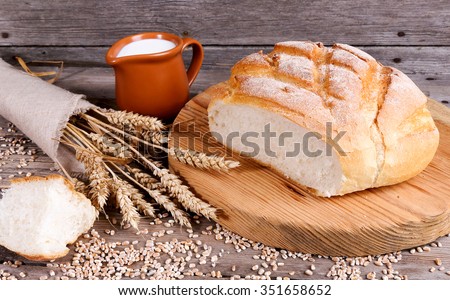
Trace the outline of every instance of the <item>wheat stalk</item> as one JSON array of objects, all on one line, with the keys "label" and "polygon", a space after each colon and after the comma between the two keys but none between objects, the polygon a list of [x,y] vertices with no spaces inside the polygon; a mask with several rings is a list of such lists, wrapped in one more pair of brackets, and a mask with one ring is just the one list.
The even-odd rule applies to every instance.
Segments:
[{"label": "wheat stalk", "polygon": [[181,162],[195,167],[207,169],[215,169],[213,170],[228,172],[230,169],[238,167],[241,163],[231,160],[226,160],[225,157],[222,157],[214,155],[207,155],[204,153],[192,150],[186,150],[178,148],[169,148],[169,154],[176,159]]},{"label": "wheat stalk", "polygon": [[110,193],[109,187],[110,185],[110,178],[109,174],[103,166],[101,158],[97,156],[92,155],[92,153],[88,151],[77,149],[76,152],[76,158],[84,164],[86,172],[88,176],[89,180],[89,191],[87,195],[94,200],[95,205],[98,209],[102,210],[106,204]]},{"label": "wheat stalk", "polygon": [[[178,208],[166,195],[161,194],[161,192],[150,188],[153,184],[152,180],[149,179],[153,178],[148,174],[144,173],[138,168],[132,168],[128,166],[124,166],[134,175],[134,178],[127,173],[116,165],[113,166],[132,182],[148,193],[155,201],[157,203],[165,208],[174,218],[180,225],[192,228],[186,213]],[[141,180],[137,180],[138,177]]]},{"label": "wheat stalk", "polygon": [[110,135],[115,140],[128,146],[130,150],[134,153],[138,160],[151,170],[155,176],[159,177],[163,187],[165,187],[171,196],[177,199],[183,207],[199,215],[202,215],[209,219],[217,220],[216,209],[195,196],[189,189],[187,186],[183,185],[176,175],[171,174],[167,169],[159,167],[153,162],[116,135],[105,130],[105,133]]},{"label": "wheat stalk", "polygon": [[[144,199],[144,195],[136,188],[130,183],[126,181],[123,181],[124,183],[128,188],[130,192],[133,203],[136,206],[140,212],[147,216],[155,217],[155,212],[153,206]],[[135,183],[140,187],[145,190],[145,187],[142,186],[137,182],[128,174],[118,166],[114,164],[111,165],[115,168],[132,182]]]},{"label": "wheat stalk", "polygon": [[143,194],[131,184],[127,182],[125,182],[131,194],[131,199],[133,203],[140,212],[146,216],[149,216],[155,218],[155,211],[152,205],[145,200]]},{"label": "wheat stalk", "polygon": [[147,188],[153,190],[161,188],[161,184],[159,180],[153,177],[146,173],[143,173],[140,169],[136,168],[132,168],[128,166],[126,166],[127,170],[132,174],[138,182]]},{"label": "wheat stalk", "polygon": [[[170,195],[178,200],[183,207],[199,215],[202,215],[209,219],[217,220],[216,211],[218,210],[207,203],[198,198],[191,192],[187,186],[183,185],[181,181],[177,176],[170,173],[167,169],[159,167],[153,162],[138,151],[132,147],[128,148],[136,155],[137,159],[152,171],[154,175],[160,178],[160,181],[163,187],[166,188]],[[118,141],[118,142],[123,143],[129,146],[126,142],[115,134],[109,133],[110,136]]]},{"label": "wheat stalk", "polygon": [[191,228],[191,225],[189,221],[185,212],[181,210],[165,195],[161,193],[158,189],[161,183],[151,176],[147,174],[142,172],[140,169],[136,168],[127,167],[128,170],[142,186],[144,186],[146,191],[155,201],[166,209],[173,217],[178,223],[187,227]]},{"label": "wheat stalk", "polygon": [[123,145],[119,143],[115,143],[111,140],[113,139],[108,138],[103,135],[95,133],[89,133],[88,135],[91,140],[99,150],[105,154],[113,155],[114,157],[121,158],[131,158],[132,156],[131,152],[127,150],[127,148]]},{"label": "wheat stalk", "polygon": [[132,132],[135,133],[139,132],[143,130],[152,131],[162,131],[166,128],[161,121],[156,118],[152,117],[144,116],[130,112],[123,111],[119,111],[103,110],[104,111],[97,110],[93,110],[106,117],[109,122],[117,126],[127,126],[132,129]]},{"label": "wheat stalk", "polygon": [[152,143],[156,145],[161,145],[167,142],[167,139],[163,132],[159,131],[147,131],[143,133],[142,134],[142,139],[146,141],[150,141]]},{"label": "wheat stalk", "polygon": [[[122,129],[117,128],[113,126],[82,112],[79,116],[86,120],[91,127],[96,129],[96,133],[103,133],[110,134],[115,133],[131,141],[148,146],[152,148],[156,148],[161,150],[166,151],[167,149],[159,145],[153,143],[147,142],[149,141],[143,139],[139,136],[131,134],[127,132]],[[163,134],[161,130],[160,134]]]},{"label": "wheat stalk", "polygon": [[162,168],[158,168],[154,163],[147,159],[142,159],[141,157],[141,162],[152,170],[154,175],[160,178],[160,181],[163,187],[166,188],[170,196],[176,198],[179,202],[184,208],[197,214],[202,215],[209,219],[217,221],[217,214],[216,216],[217,209],[208,204],[197,197],[191,192],[187,186],[183,184],[181,180],[175,175],[170,173],[168,169]]},{"label": "wheat stalk", "polygon": [[74,185],[74,189],[78,192],[83,194],[87,194],[89,190],[89,189],[85,182],[82,181],[76,178],[72,178],[72,181]]},{"label": "wheat stalk", "polygon": [[[175,158],[181,162],[195,167],[227,172],[231,169],[240,166],[240,163],[232,160],[227,160],[223,157],[214,155],[207,155],[198,151],[181,149],[179,148],[172,148],[168,149],[160,146],[161,143],[167,141],[164,139],[159,137],[154,141],[154,136],[163,136],[162,131],[146,132],[142,135],[142,138],[118,131],[119,130],[88,115],[83,114],[83,117],[99,126],[100,131],[113,136],[113,134],[106,129],[112,129],[117,133],[129,138],[138,143],[142,143],[148,146],[162,150]],[[103,142],[105,138],[102,133],[95,138],[101,141],[101,136],[103,136]],[[124,147],[123,143],[116,144]],[[152,143],[148,143],[149,139]],[[103,128],[103,126],[108,128]]]},{"label": "wheat stalk", "polygon": [[116,176],[114,176],[110,186],[112,193],[115,197],[116,203],[119,208],[122,215],[122,225],[128,223],[134,228],[138,229],[138,225],[140,217],[138,212],[132,201],[132,196],[130,192],[127,187],[126,183],[121,179]]},{"label": "wheat stalk", "polygon": [[[76,158],[84,164],[89,183],[84,185],[81,181],[72,180],[77,189],[88,195],[93,201],[98,210],[103,210],[108,201],[114,201],[123,216],[122,225],[125,221],[137,229],[140,216],[139,212],[146,216],[155,217],[155,211],[153,205],[145,200],[143,192],[149,195],[152,200],[169,212],[178,223],[184,226],[191,227],[186,211],[191,211],[198,215],[202,215],[209,219],[216,220],[218,210],[194,195],[178,176],[172,174],[158,160],[156,149],[162,150],[181,162],[198,168],[216,170],[225,172],[238,166],[240,163],[218,156],[205,154],[197,151],[174,148],[169,149],[164,146],[167,141],[166,127],[158,119],[121,111],[94,109],[96,116],[86,113],[81,113],[76,117],[71,119],[64,130],[60,141],[75,149]],[[148,168],[153,175],[147,174],[142,170],[129,165],[133,160]],[[141,146],[149,146],[151,151],[145,154]]]},{"label": "wheat stalk", "polygon": [[202,215],[209,219],[216,221],[218,220],[216,215],[217,209],[213,207],[207,203],[196,197],[189,189],[186,185],[182,184],[181,180],[175,175],[170,173],[167,169],[163,169],[156,168],[154,170],[154,174],[159,177],[163,186],[167,189],[171,196],[176,198],[180,203],[183,207],[199,215]]},{"label": "wheat stalk", "polygon": [[[89,195],[89,186],[87,185],[82,181],[76,178],[69,177],[71,178],[74,185],[74,190],[84,195]],[[95,217],[98,218],[99,216],[100,209],[97,204],[96,206],[96,201],[92,204],[94,204],[95,210]]]}]

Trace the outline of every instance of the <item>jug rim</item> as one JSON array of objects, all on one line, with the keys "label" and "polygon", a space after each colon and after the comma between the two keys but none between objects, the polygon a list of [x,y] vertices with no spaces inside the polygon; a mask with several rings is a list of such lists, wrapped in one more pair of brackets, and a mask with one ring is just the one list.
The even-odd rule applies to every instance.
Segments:
[{"label": "jug rim", "polygon": [[[165,32],[143,32],[141,33],[135,34],[127,36],[115,42],[108,50],[106,54],[106,60],[107,64],[113,66],[122,62],[127,62],[147,60],[157,60],[164,59],[168,57],[173,56],[181,52],[183,44],[182,38],[174,34]],[[146,39],[158,39],[167,40],[173,42],[176,46],[168,50],[160,52],[148,54],[142,54],[127,56],[117,57],[121,49],[130,43]]]}]

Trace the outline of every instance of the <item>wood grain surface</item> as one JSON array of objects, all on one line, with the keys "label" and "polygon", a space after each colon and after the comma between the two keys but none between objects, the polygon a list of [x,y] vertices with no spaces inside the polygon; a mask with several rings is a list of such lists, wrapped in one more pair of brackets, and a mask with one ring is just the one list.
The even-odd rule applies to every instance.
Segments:
[{"label": "wood grain surface", "polygon": [[[204,279],[212,279],[208,273],[214,270],[221,270],[224,280],[228,280],[233,276],[238,275],[243,278],[247,275],[254,275],[258,272],[251,269],[255,265],[260,265],[265,260],[254,259],[254,255],[260,255],[262,251],[249,248],[241,252],[237,252],[233,243],[227,243],[223,240],[216,240],[213,234],[208,234],[207,227],[216,225],[202,218],[201,224],[194,224],[193,229],[198,238],[189,238],[189,234],[185,231],[175,227],[172,234],[157,238],[156,242],[165,242],[174,239],[199,241],[203,244],[213,248],[212,255],[216,255],[223,251],[224,255],[219,259],[215,268],[208,264],[200,265],[195,257],[190,263],[195,263],[197,268],[206,276],[191,276],[184,278],[189,280]],[[394,270],[403,275],[407,275],[409,280],[420,279],[449,280],[450,276],[445,274],[446,271],[429,272],[430,267],[436,267],[434,260],[439,257],[448,271],[450,264],[450,238],[446,237],[436,240],[441,243],[443,247],[430,247],[431,251],[426,251],[419,253],[411,254],[407,251],[402,251],[402,259],[393,265]],[[312,256],[312,260],[305,260],[297,258],[280,259],[279,262],[285,264],[272,273],[271,278],[274,279],[279,276],[304,280],[311,279],[322,280],[331,279],[325,276],[335,264],[331,259]],[[61,271],[56,268],[48,267],[46,262],[34,262],[25,259],[0,246],[0,270],[7,271],[16,276],[21,272],[27,273],[26,279],[38,279],[44,275],[48,276],[50,270],[55,270],[57,276],[61,276]],[[138,247],[145,245],[145,241],[151,238],[153,234],[168,229],[162,225],[151,225],[143,220],[141,229],[149,229],[149,233],[145,235],[137,235],[133,229],[122,230],[114,228],[106,219],[102,218],[95,223],[94,227],[108,242],[139,241]],[[365,279],[368,272],[376,272],[378,280],[381,276],[384,266],[376,266],[373,262],[366,266],[357,266],[361,271],[361,278]],[[24,264],[18,268],[14,268],[1,264],[2,262],[21,260]],[[71,245],[71,250],[67,257],[56,260],[55,263],[69,263],[75,253]],[[312,276],[305,275],[304,271],[309,268],[313,263],[317,269]],[[117,233],[113,236],[106,235],[104,230],[116,230]],[[232,271],[232,266],[236,266],[236,271]],[[167,259],[164,255],[162,260]]]},{"label": "wood grain surface", "polygon": [[29,0],[25,1],[3,0],[0,11],[1,45],[61,45],[65,46],[74,45],[90,46],[109,45],[121,37],[143,31],[165,31],[192,36],[200,39],[202,43],[210,45],[269,45],[281,40],[291,40],[312,39],[329,43],[337,41],[358,45],[450,45],[450,2],[434,0],[372,1],[337,0],[299,1],[280,0],[275,2],[266,0],[256,2],[252,0],[230,1],[218,1],[198,0],[188,1],[162,0],[152,1],[120,0],[108,1],[107,6],[103,1]]},{"label": "wood grain surface", "polygon": [[[105,107],[114,107],[114,79],[112,70],[105,67],[104,55],[111,44],[126,35],[144,31],[162,30],[196,38],[205,45],[205,61],[204,66],[191,90],[193,96],[210,86],[228,78],[230,67],[243,56],[259,50],[269,51],[274,43],[279,41],[305,39],[319,41],[329,44],[335,42],[348,43],[359,46],[385,64],[395,66],[409,75],[428,96],[448,104],[450,100],[450,2],[437,0],[375,1],[326,0],[312,1],[213,1],[205,0],[183,1],[160,1],[114,0],[107,3],[101,1],[29,0],[2,0],[0,10],[0,57],[11,62],[16,54],[28,60],[64,60],[67,67],[57,84],[71,91],[86,94],[91,101]],[[200,224],[195,224],[194,229],[199,236],[196,240],[212,246],[214,251],[225,250],[226,256],[217,263],[226,280],[234,274],[244,275],[257,273],[251,270],[252,266],[262,262],[252,257],[260,252],[252,249],[237,253],[233,244],[226,244],[209,234],[201,234],[207,227],[215,224],[202,219]],[[441,258],[445,267],[450,268],[450,237],[439,238],[443,246],[412,255],[407,251],[402,251],[403,258],[393,267],[402,274],[407,274],[410,279],[450,279],[443,271],[428,272],[435,258]],[[20,170],[17,165],[21,157],[14,154],[1,159],[0,187],[9,187],[9,176],[22,177],[28,172],[39,175],[56,172],[51,160],[32,143],[27,143],[27,147],[37,149],[36,160]],[[288,276],[294,279],[326,279],[326,274],[334,262],[313,256],[317,270],[311,278],[303,273],[312,262],[289,258],[283,261],[285,265],[271,276]],[[37,279],[43,275],[48,275],[50,268],[44,264],[24,260],[24,264],[18,269],[0,264],[1,269],[16,275],[23,270],[28,274],[27,278]],[[22,134],[8,131],[7,121],[0,117],[1,154],[8,150],[7,138]],[[137,238],[132,230],[118,230],[114,237],[106,236],[108,240],[133,240]],[[23,259],[0,246],[0,263]],[[378,279],[383,268],[371,264],[360,269],[363,279],[368,272],[377,272]],[[190,239],[185,230],[174,230],[174,234],[157,239]],[[102,234],[105,229],[113,229],[106,219],[99,219],[94,226]],[[152,233],[165,229],[162,225],[146,225],[150,233],[138,239],[149,239]],[[207,272],[213,268],[209,265],[198,266],[200,270]],[[73,253],[72,247],[71,254],[58,262],[69,262]],[[233,264],[237,267],[236,272],[230,271]],[[293,270],[296,275],[289,275]]]},{"label": "wood grain surface", "polygon": [[442,106],[431,105],[432,111],[446,110],[436,122],[440,133],[440,145],[432,162],[421,174],[403,183],[349,194],[339,197],[324,198],[313,195],[305,188],[251,159],[225,149],[210,136],[206,109],[215,90],[221,88],[222,82],[198,95],[186,105],[174,122],[170,138],[170,145],[202,152],[226,154],[232,159],[240,162],[241,166],[227,174],[208,173],[185,165],[170,157],[169,161],[171,169],[182,176],[201,198],[222,210],[223,214],[219,218],[219,223],[232,231],[252,240],[259,241],[271,246],[290,250],[332,256],[359,256],[379,254],[413,247],[430,242],[443,235],[450,233],[450,187],[447,183],[450,179],[450,110]]},{"label": "wood grain surface", "polygon": [[[359,46],[357,47],[368,53],[385,65],[393,66],[401,69],[405,72],[409,74],[435,75],[448,73],[449,62],[447,58],[450,52],[450,46]],[[29,62],[34,60],[38,61],[55,60],[63,60],[66,66],[101,67],[107,66],[105,60],[105,55],[110,46],[19,46],[0,46],[0,57],[10,63],[16,63],[14,56],[19,56]],[[213,67],[229,66],[230,67],[245,56],[259,51],[270,52],[273,50],[273,45],[257,45],[211,46],[203,44],[205,55],[203,63],[204,68]],[[190,60],[189,47],[184,55],[186,63]],[[312,42],[321,40],[311,37]],[[280,38],[276,42],[286,41]]]},{"label": "wood grain surface", "polygon": [[[224,250],[225,256],[219,260],[216,269],[209,264],[199,265],[197,259],[192,260],[202,272],[207,273],[213,270],[221,270],[225,279],[229,279],[236,274],[242,277],[251,274],[258,274],[251,269],[255,265],[260,265],[263,261],[254,259],[254,255],[260,255],[261,251],[249,248],[238,253],[233,243],[227,243],[223,240],[216,240],[213,234],[208,234],[207,227],[216,225],[204,219],[200,219],[200,224],[194,224],[194,232],[199,236],[195,240],[211,246],[214,254]],[[443,237],[436,240],[441,243],[442,247],[430,247],[431,251],[412,254],[408,251],[401,251],[402,259],[393,265],[394,269],[401,274],[408,275],[408,279],[450,279],[443,271],[430,272],[429,268],[435,267],[434,259],[441,258],[444,267],[450,268],[450,237]],[[18,162],[22,157],[18,155],[12,155],[8,157],[4,157],[0,160],[2,164],[0,174],[2,178],[0,182],[1,188],[7,188],[9,184],[9,176],[22,177],[30,171],[33,175],[43,175],[56,173],[52,160],[47,156],[32,142],[27,142],[26,149],[37,149],[35,162],[31,162],[26,167],[18,168]],[[296,258],[289,258],[279,261],[285,264],[275,272],[270,277],[285,276],[295,279],[329,279],[326,275],[335,264],[331,259],[312,256],[313,262]],[[37,262],[29,261],[0,246],[0,265],[0,269],[9,272],[17,277],[20,272],[27,273],[26,279],[38,279],[42,276],[48,276],[50,270],[55,269],[47,266],[45,262]],[[143,241],[152,238],[153,233],[168,229],[162,225],[151,225],[143,219],[142,226],[149,230],[149,234],[137,236],[134,231],[130,229],[126,230],[115,228],[104,218],[100,218],[94,225],[95,229],[110,242],[116,241],[133,240]],[[24,137],[21,132],[8,131],[8,122],[0,116],[0,153],[3,153],[9,149],[7,140],[12,137]],[[181,240],[188,240],[193,239],[185,230],[175,227],[173,235],[167,235],[155,241],[162,242],[175,238]],[[361,277],[365,278],[369,272],[376,272],[379,279],[385,267],[371,263],[366,266],[357,266],[361,271]],[[91,82],[94,86],[100,82],[96,77],[96,72],[92,72],[89,78],[86,74],[86,81]],[[56,261],[60,263],[66,263],[71,261],[74,250],[72,245],[69,255]],[[22,266],[14,268],[1,263],[18,260],[23,262]],[[304,271],[309,268],[312,263],[316,266],[316,270],[312,276],[305,275]],[[117,231],[116,236],[108,236],[103,232],[108,229]],[[212,278],[208,275],[197,277],[187,277],[187,279],[205,279]],[[109,106],[110,102],[103,102],[102,106]],[[56,275],[61,275],[61,271],[56,270]],[[442,109],[443,117],[448,115]],[[236,266],[236,271],[231,270],[232,266]]]},{"label": "wood grain surface", "polygon": [[[413,49],[406,51],[408,48],[399,48],[411,54],[406,54],[400,63],[396,64],[389,61],[391,59],[382,59],[381,61],[388,65],[394,66],[408,75],[421,89],[426,95],[449,106],[450,98],[450,59],[450,51],[443,51],[437,56],[433,56],[430,52],[424,51],[416,53]],[[115,98],[114,91],[114,71],[110,67],[74,65],[63,68],[65,69],[61,77],[55,84],[76,93],[84,94],[93,101],[102,100],[103,103],[113,103]],[[226,80],[230,75],[230,68],[235,63],[243,56],[256,52],[258,48],[252,48],[250,49],[229,49],[223,52],[219,49],[205,52],[208,57],[191,89],[192,96],[203,91],[213,84]],[[48,66],[34,66],[32,63],[31,69],[37,71],[47,71],[52,68]],[[53,59],[60,59],[58,55]],[[10,60],[11,63],[16,64],[14,61]],[[213,58],[217,59],[214,63]],[[435,48],[439,50],[443,48]]]}]

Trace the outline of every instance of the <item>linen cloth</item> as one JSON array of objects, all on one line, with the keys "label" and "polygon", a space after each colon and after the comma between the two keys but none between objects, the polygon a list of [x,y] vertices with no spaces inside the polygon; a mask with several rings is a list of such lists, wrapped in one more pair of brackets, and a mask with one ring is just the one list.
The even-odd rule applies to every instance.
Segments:
[{"label": "linen cloth", "polygon": [[59,139],[68,121],[71,116],[87,110],[96,106],[85,100],[85,96],[80,94],[75,94],[51,84],[37,77],[32,76],[23,71],[19,70],[0,59],[0,115],[10,121],[43,150],[49,157],[58,162],[69,172],[79,172],[83,171],[82,165],[76,160],[73,153],[66,147],[60,144]]}]

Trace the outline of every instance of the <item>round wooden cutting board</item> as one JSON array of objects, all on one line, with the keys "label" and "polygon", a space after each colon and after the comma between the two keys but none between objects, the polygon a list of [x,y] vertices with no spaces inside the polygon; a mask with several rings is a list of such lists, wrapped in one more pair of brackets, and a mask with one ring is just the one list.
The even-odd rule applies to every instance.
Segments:
[{"label": "round wooden cutting board", "polygon": [[241,157],[216,142],[209,132],[206,108],[210,100],[211,92],[221,84],[210,88],[190,101],[180,113],[174,123],[170,138],[170,145],[186,149],[193,149],[207,153],[222,154],[240,162],[241,166],[226,173],[201,170],[180,163],[173,159],[169,159],[170,169],[181,177],[199,197],[220,209],[219,223],[226,228],[247,238],[274,247],[307,253],[336,256],[358,256],[391,252],[424,244],[450,232],[450,110],[432,99],[428,103],[440,133],[440,145],[436,155],[430,165],[419,175],[406,182],[392,186],[373,189],[330,198],[317,197],[311,194],[304,188],[263,166],[250,158]]}]

